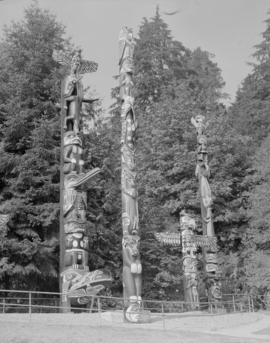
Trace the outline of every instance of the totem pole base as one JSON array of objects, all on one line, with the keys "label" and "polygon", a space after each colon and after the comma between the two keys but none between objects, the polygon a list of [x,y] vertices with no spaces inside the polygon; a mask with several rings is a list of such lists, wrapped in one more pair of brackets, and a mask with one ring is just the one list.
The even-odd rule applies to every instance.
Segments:
[{"label": "totem pole base", "polygon": [[71,308],[70,299],[68,298],[64,300],[62,300],[61,307],[61,313],[69,313],[71,312]]},{"label": "totem pole base", "polygon": [[136,296],[131,296],[128,302],[129,304],[124,310],[124,322],[135,323],[150,323],[151,317],[151,312],[143,309],[141,300],[138,301]]},{"label": "totem pole base", "polygon": [[150,323],[151,321],[151,313],[149,310],[145,310],[141,308],[137,309],[132,308],[128,307],[128,308],[124,310],[124,322],[131,323],[139,324],[140,323]]}]

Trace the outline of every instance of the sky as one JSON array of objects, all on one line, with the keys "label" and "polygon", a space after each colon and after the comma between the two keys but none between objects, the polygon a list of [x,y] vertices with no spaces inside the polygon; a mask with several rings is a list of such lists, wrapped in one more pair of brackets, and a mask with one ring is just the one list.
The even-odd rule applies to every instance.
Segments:
[{"label": "sky", "polygon": [[[95,90],[98,97],[102,99],[105,107],[110,106],[110,89],[117,85],[113,76],[118,74],[118,35],[122,26],[127,26],[133,28],[135,37],[142,22],[143,17],[149,18],[154,16],[157,4],[159,6],[161,16],[168,25],[174,39],[182,42],[187,48],[194,49],[198,47],[208,51],[214,55],[213,59],[221,69],[223,78],[226,83],[224,90],[230,97],[228,104],[234,100],[236,92],[243,80],[251,70],[247,62],[253,62],[254,46],[262,40],[261,34],[266,28],[264,21],[267,17],[267,13],[270,8],[270,0],[39,0],[38,2],[41,7],[49,10],[56,15],[58,21],[65,25],[67,36],[72,38],[73,43],[82,49],[84,58],[98,62],[99,66],[98,71],[84,77],[84,84]],[[0,0],[0,38],[3,32],[3,26],[22,19],[24,14],[24,8],[31,4],[32,0]],[[174,15],[167,15],[163,12],[172,12],[179,11]]]}]

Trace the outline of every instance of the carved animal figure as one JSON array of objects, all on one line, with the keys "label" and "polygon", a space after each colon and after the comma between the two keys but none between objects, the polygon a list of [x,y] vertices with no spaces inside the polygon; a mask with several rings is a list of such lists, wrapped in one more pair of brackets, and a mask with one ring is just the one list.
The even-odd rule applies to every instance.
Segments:
[{"label": "carved animal figure", "polygon": [[134,236],[128,235],[130,236],[124,236],[122,244],[123,248],[123,280],[125,295],[128,299],[132,296],[141,297],[141,278],[142,268],[140,260],[139,251],[139,242],[140,238],[138,236]]}]

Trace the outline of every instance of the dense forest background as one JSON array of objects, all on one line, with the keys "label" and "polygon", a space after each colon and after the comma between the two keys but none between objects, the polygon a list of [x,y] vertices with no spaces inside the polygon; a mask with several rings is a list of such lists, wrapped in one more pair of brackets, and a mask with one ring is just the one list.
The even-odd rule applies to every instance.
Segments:
[{"label": "dense forest background", "polygon": [[[179,299],[183,297],[181,258],[180,248],[161,247],[154,237],[155,231],[177,231],[179,224],[179,215],[182,209],[188,210],[197,219],[197,232],[201,232],[198,186],[195,176],[196,153],[196,133],[190,122],[191,117],[200,114],[206,115],[208,123],[209,163],[211,171],[210,183],[214,196],[214,223],[220,249],[219,257],[223,272],[223,287],[226,292],[250,292],[265,293],[270,288],[270,169],[270,19],[266,19],[266,29],[254,53],[255,61],[250,74],[244,79],[233,104],[228,109],[224,104],[227,95],[222,92],[224,84],[220,70],[210,53],[199,48],[192,50],[173,38],[167,25],[157,11],[151,19],[143,18],[136,40],[135,59],[135,110],[139,125],[137,137],[137,157],[140,227],[142,232],[143,297],[157,299]],[[73,45],[65,36],[65,29],[52,14],[34,4],[26,9],[24,19],[6,28],[0,47],[0,214],[10,214],[9,227],[0,229],[0,287],[6,289],[24,289],[50,291],[58,291],[59,257],[59,210],[60,114],[57,105],[59,101],[61,71],[52,57],[53,50],[72,49]],[[109,117],[99,108],[89,111],[89,117],[95,117],[95,130],[88,131],[84,136],[86,168],[100,167],[102,172],[88,193],[88,232],[90,239],[89,269],[104,268],[112,272],[114,280],[112,291],[115,296],[122,293],[121,277],[122,273],[120,167],[120,115],[117,89],[112,91],[112,104]]]}]

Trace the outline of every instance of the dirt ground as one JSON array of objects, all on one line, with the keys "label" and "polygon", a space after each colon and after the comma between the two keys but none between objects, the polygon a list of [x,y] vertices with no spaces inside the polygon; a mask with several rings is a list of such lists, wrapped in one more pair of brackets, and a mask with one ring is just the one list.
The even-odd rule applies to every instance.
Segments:
[{"label": "dirt ground", "polygon": [[121,313],[106,313],[102,314],[33,314],[30,316],[27,314],[0,314],[0,343],[98,343],[136,343],[140,342],[147,343],[157,343],[161,342],[170,343],[247,343],[270,342],[270,316],[256,313],[252,313],[212,316],[196,314],[178,315],[180,314],[171,315],[164,318],[157,316],[152,316],[152,322],[147,324],[133,324],[123,323]]}]

